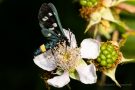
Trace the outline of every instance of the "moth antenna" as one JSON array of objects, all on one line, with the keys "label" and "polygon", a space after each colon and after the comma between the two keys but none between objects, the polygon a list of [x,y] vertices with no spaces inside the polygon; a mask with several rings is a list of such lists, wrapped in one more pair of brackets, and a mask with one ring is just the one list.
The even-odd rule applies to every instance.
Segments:
[{"label": "moth antenna", "polygon": [[69,42],[71,46],[71,37],[72,33],[70,29],[68,27],[69,33],[69,40],[70,38]]}]

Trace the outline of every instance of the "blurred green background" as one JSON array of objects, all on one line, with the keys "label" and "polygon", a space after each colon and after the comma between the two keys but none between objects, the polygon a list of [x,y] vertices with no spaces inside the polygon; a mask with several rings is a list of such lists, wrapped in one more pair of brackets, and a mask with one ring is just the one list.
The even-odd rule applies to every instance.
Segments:
[{"label": "blurred green background", "polygon": [[[44,39],[40,31],[40,27],[39,26],[37,17],[38,13],[38,11],[42,3],[47,2],[52,2],[56,7],[58,11],[61,22],[64,28],[70,28],[71,30],[75,35],[79,45],[82,40],[88,36],[84,35],[84,30],[86,26],[86,22],[81,18],[79,14],[79,10],[77,10],[81,7],[76,3],[75,2],[74,4],[72,0],[0,0],[0,22],[1,40],[1,53],[0,72],[0,90],[47,90],[45,86],[44,82],[41,78],[40,79],[42,70],[35,65],[33,61],[33,52],[43,43]],[[135,84],[135,72],[134,67],[135,69],[135,65],[134,63],[130,63],[130,64],[119,65],[119,66],[116,73],[116,77],[118,81],[123,86],[120,88],[116,86],[115,86],[114,82],[109,78],[107,78],[106,82],[107,84],[102,88],[97,85],[98,84],[89,85],[85,85],[80,82],[73,80],[69,83],[71,86],[72,90],[102,90],[100,89],[107,90],[115,90],[119,89],[124,90],[135,90],[134,86]],[[123,53],[126,58],[135,58],[135,36],[130,36],[127,41],[124,47],[121,49]],[[135,14],[133,14],[129,16],[126,14],[121,14],[122,20],[126,22],[131,28],[135,29]],[[68,88],[66,87],[59,89],[51,87],[51,90],[68,90]],[[97,74],[100,76],[100,73]],[[135,6],[135,3],[130,3],[134,4]]]}]

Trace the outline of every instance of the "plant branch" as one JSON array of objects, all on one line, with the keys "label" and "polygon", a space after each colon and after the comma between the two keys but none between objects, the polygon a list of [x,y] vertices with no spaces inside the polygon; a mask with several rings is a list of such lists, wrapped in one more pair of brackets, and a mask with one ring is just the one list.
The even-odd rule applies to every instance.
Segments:
[{"label": "plant branch", "polygon": [[112,36],[112,41],[116,41],[117,42],[118,41],[119,33],[118,31],[114,31],[113,35]]},{"label": "plant branch", "polygon": [[102,72],[100,83],[99,81],[99,86],[103,87],[105,84],[106,79],[106,75],[103,73]]},{"label": "plant branch", "polygon": [[124,3],[120,3],[122,4],[117,5],[117,9],[118,8],[122,10],[126,11],[130,13],[134,13],[135,15],[135,6]]}]

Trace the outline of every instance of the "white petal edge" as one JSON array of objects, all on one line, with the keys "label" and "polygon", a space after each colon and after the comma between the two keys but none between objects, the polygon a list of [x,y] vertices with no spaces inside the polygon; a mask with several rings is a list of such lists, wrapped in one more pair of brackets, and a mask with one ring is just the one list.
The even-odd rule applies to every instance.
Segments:
[{"label": "white petal edge", "polygon": [[61,76],[55,76],[54,78],[50,79],[47,80],[47,83],[52,86],[59,88],[60,88],[66,85],[70,82],[69,73],[68,72],[64,72]]},{"label": "white petal edge", "polygon": [[78,66],[76,69],[79,75],[80,81],[85,84],[92,84],[97,82],[97,78],[95,65],[93,64],[88,65],[86,66],[87,65]]},{"label": "white petal edge", "polygon": [[75,36],[70,30],[63,29],[64,32],[66,36],[71,44],[71,48],[76,48],[77,46],[77,44]]},{"label": "white petal edge", "polygon": [[35,64],[41,68],[45,70],[50,71],[54,70],[56,67],[56,65],[54,61],[55,61],[55,60],[50,50],[46,51],[46,52],[35,57],[34,56],[34,60],[33,58]]},{"label": "white petal edge", "polygon": [[81,43],[81,46],[80,50],[81,56],[82,58],[91,59],[95,59],[99,56],[100,50],[100,42],[96,40],[89,38],[88,39],[84,39]]}]

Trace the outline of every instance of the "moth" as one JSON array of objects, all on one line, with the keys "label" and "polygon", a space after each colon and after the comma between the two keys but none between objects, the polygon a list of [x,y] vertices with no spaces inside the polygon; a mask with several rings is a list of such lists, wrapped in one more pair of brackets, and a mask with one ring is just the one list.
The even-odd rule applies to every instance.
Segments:
[{"label": "moth", "polygon": [[46,42],[40,46],[40,48],[36,50],[37,51],[33,54],[37,55],[41,53],[46,51],[47,50],[52,48],[56,46],[58,42],[61,42],[66,41],[67,45],[69,45],[69,43],[66,36],[65,35],[64,31],[59,18],[58,13],[55,7],[52,3],[43,3],[40,8],[39,11],[38,17],[40,28],[41,26],[41,32],[45,38]]}]

